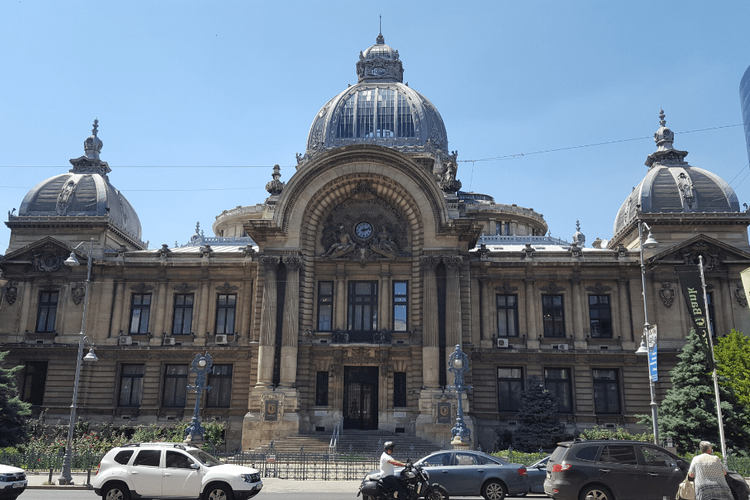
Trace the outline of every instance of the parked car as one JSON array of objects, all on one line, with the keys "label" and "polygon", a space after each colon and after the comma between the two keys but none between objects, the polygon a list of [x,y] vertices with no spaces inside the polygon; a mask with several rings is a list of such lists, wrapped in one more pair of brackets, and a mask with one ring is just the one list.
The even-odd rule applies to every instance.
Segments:
[{"label": "parked car", "polygon": [[544,494],[544,484],[547,474],[547,463],[549,459],[549,455],[527,467],[527,472],[530,485],[530,493],[539,493]]},{"label": "parked car", "polygon": [[591,495],[594,500],[660,500],[675,497],[679,483],[685,478],[689,464],[663,448],[646,442],[630,441],[596,440],[584,441],[576,441],[560,443],[549,459],[547,466],[547,475],[544,484],[544,492],[556,500],[573,500],[586,499]]},{"label": "parked car", "polygon": [[94,492],[105,500],[129,500],[133,498],[176,498],[212,500],[246,500],[258,494],[263,486],[258,470],[242,466],[223,464],[209,454],[196,447],[179,443],[139,443],[113,448],[102,459],[93,482]]},{"label": "parked car", "polygon": [[431,481],[438,483],[446,489],[450,497],[482,496],[487,500],[503,500],[506,495],[515,496],[527,493],[530,487],[525,465],[510,463],[499,458],[476,451],[450,450],[436,452],[416,462],[429,472]]},{"label": "parked car", "polygon": [[15,500],[26,488],[28,483],[27,482],[25,471],[23,469],[6,465],[0,465],[0,500]]}]

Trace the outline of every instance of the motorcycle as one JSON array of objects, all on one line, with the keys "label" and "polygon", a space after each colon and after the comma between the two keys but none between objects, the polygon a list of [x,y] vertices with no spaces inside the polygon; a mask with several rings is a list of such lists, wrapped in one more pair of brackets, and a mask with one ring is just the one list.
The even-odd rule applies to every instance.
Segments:
[{"label": "motorcycle", "polygon": [[[437,483],[430,484],[429,479],[429,473],[423,469],[420,465],[413,464],[408,459],[406,465],[398,475],[397,479],[407,494],[407,498],[398,500],[416,500],[423,498],[426,500],[449,500],[447,489]],[[366,475],[361,484],[357,496],[363,495],[363,500],[394,500],[393,492],[387,489],[380,478],[380,472],[376,471]]]}]

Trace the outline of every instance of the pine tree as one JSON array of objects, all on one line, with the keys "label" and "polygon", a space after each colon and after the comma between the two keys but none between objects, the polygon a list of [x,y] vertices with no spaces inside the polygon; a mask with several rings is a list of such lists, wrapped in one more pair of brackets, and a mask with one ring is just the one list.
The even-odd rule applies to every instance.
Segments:
[{"label": "pine tree", "polygon": [[16,376],[18,371],[23,369],[22,365],[11,368],[4,368],[4,359],[8,355],[8,351],[0,353],[0,448],[12,446],[24,442],[28,434],[28,430],[26,425],[27,417],[31,415],[31,405],[19,399]]},{"label": "pine tree", "polygon": [[[671,437],[678,447],[678,453],[688,453],[697,452],[699,441],[704,440],[712,442],[718,448],[720,440],[713,379],[708,367],[707,353],[695,331],[691,329],[687,342],[678,356],[679,362],[670,373],[672,384],[659,408],[659,424],[662,438]],[[750,443],[750,431],[744,426],[747,418],[733,391],[720,381],[719,387],[725,436],[727,448],[731,448],[734,454],[747,454],[745,450]]]},{"label": "pine tree", "polygon": [[521,395],[521,401],[518,418],[519,427],[513,435],[514,445],[517,449],[526,452],[535,452],[540,449],[553,449],[558,441],[563,440],[565,436],[565,427],[556,417],[557,406],[554,398],[550,391],[546,390],[538,377],[529,377],[527,380],[526,389]]}]

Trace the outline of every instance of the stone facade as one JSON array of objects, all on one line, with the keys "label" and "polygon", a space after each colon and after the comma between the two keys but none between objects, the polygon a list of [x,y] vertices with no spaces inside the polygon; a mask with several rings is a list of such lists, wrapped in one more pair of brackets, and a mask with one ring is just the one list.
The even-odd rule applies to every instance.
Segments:
[{"label": "stone facade", "polygon": [[[78,339],[83,315],[86,267],[69,268],[62,263],[72,251],[83,264],[93,258],[85,334],[95,346],[99,362],[83,366],[78,413],[83,419],[121,424],[169,423],[190,417],[194,399],[184,388],[192,380],[187,369],[196,353],[210,352],[216,369],[207,381],[213,388],[202,401],[203,417],[227,421],[227,448],[246,450],[297,433],[329,433],[336,427],[417,435],[438,444],[450,441],[457,403],[446,361],[458,343],[471,359],[466,381],[474,390],[462,399],[474,445],[492,450],[498,429],[514,430],[519,392],[528,376],[539,376],[558,398],[559,417],[571,431],[596,425],[619,425],[638,430],[636,415],[650,412],[646,360],[636,356],[644,322],[638,223],[647,222],[662,245],[644,252],[649,321],[659,327],[659,379],[656,396],[661,400],[669,386],[669,372],[691,326],[673,267],[704,258],[716,335],[750,330],[750,316],[738,273],[750,265],[749,216],[729,202],[721,211],[664,208],[642,210],[642,199],[626,199],[611,241],[588,248],[579,229],[571,243],[549,237],[543,216],[531,209],[495,202],[491,196],[459,191],[457,153],[447,154],[447,137],[437,110],[415,91],[403,91],[398,70],[386,77],[363,70],[347,99],[362,99],[369,91],[404,106],[372,111],[373,141],[339,124],[348,119],[346,98],[326,105],[311,129],[307,150],[286,184],[275,167],[265,202],[221,212],[212,227],[216,237],[205,238],[198,228],[189,245],[147,250],[133,221],[98,214],[43,213],[42,200],[8,218],[12,244],[0,261],[5,281],[0,309],[0,343],[12,362],[27,365],[20,379],[23,397],[52,418],[65,420],[69,414]],[[716,189],[669,144],[650,157],[649,172],[677,168],[675,190],[695,178],[690,196],[699,203],[701,190]],[[379,53],[400,64],[397,51],[369,48],[364,61],[377,69]],[[49,185],[45,189],[62,195],[66,185]],[[648,174],[639,193],[651,194]],[[662,118],[659,140],[669,135]],[[677,157],[679,165],[659,163]]]}]

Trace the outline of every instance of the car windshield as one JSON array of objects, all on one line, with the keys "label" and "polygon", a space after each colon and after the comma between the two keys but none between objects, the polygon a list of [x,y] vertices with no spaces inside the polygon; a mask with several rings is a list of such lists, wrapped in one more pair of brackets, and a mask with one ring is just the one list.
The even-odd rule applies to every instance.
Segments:
[{"label": "car windshield", "polygon": [[203,451],[198,449],[188,450],[188,453],[195,458],[200,462],[208,467],[216,466],[222,464],[216,458],[209,454]]}]

